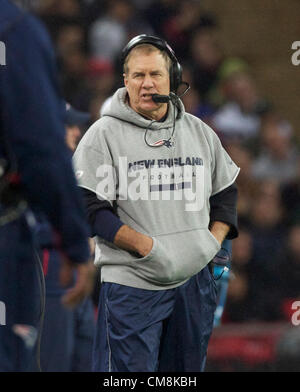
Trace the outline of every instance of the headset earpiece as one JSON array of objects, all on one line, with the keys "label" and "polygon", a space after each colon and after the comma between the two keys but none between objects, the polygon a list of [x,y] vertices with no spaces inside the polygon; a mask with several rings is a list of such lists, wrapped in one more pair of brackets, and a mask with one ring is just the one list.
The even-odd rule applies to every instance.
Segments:
[{"label": "headset earpiece", "polygon": [[170,73],[170,90],[176,94],[179,87],[182,82],[182,68],[178,61],[177,63],[173,63]]}]

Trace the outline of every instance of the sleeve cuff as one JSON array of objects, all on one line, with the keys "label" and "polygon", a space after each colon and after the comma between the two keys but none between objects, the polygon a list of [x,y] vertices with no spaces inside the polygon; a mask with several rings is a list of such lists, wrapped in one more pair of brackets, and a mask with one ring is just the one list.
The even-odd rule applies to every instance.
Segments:
[{"label": "sleeve cuff", "polygon": [[109,209],[102,209],[97,211],[94,223],[92,229],[93,233],[109,242],[113,243],[116,234],[120,228],[124,223]]}]

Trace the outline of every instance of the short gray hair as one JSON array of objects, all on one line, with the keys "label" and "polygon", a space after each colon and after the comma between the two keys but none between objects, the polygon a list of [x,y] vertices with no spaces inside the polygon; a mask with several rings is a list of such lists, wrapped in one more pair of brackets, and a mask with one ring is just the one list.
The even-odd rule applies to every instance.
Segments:
[{"label": "short gray hair", "polygon": [[141,44],[136,46],[131,50],[130,51],[125,59],[123,66],[123,70],[126,75],[128,75],[129,69],[128,64],[130,57],[133,52],[142,51],[148,54],[158,50],[165,60],[168,72],[169,72],[172,65],[172,61],[168,55],[165,51],[161,50],[155,46],[147,43],[143,44]]}]

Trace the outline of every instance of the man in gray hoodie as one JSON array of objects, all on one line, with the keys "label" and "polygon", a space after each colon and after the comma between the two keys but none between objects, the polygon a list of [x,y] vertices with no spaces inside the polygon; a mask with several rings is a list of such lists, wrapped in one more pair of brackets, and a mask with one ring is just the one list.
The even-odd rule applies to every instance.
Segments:
[{"label": "man in gray hoodie", "polygon": [[166,42],[156,37],[142,35],[132,39],[123,50],[125,87],[117,90],[102,118],[94,123],[82,138],[74,155],[74,163],[78,181],[84,193],[92,235],[96,236],[96,263],[100,263],[102,285],[100,293],[98,324],[94,347],[93,365],[94,371],[200,371],[204,369],[208,342],[213,326],[214,311],[216,304],[216,286],[208,265],[218,252],[224,239],[237,237],[237,224],[236,207],[237,191],[235,183],[239,170],[224,149],[216,134],[198,118],[186,113],[177,92],[181,81],[182,70],[172,50]]}]

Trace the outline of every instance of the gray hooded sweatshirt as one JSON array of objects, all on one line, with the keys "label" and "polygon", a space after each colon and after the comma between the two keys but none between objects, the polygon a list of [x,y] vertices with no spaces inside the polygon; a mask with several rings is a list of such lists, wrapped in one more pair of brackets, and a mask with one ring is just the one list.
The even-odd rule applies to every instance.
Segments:
[{"label": "gray hooded sweatshirt", "polygon": [[170,102],[167,117],[163,122],[151,121],[138,114],[128,105],[126,89],[121,87],[114,95],[110,107],[104,112],[103,117],[94,123],[82,138],[74,155],[74,164],[79,186],[95,192],[98,198],[115,204],[121,221],[138,231],[152,237],[153,241],[153,248],[147,256],[140,258],[135,254],[122,249],[96,236],[96,253],[95,262],[101,264],[101,280],[144,289],[160,290],[179,286],[201,270],[210,262],[220,249],[220,244],[208,229],[210,209],[209,198],[233,184],[238,174],[239,170],[222,146],[215,132],[198,118],[185,112],[182,102],[178,99],[177,106]]}]

